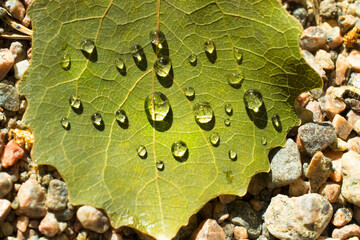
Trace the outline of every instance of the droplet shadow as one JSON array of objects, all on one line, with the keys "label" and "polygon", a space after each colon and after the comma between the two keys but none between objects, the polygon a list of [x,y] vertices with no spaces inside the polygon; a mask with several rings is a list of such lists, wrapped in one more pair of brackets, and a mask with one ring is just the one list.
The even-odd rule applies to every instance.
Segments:
[{"label": "droplet shadow", "polygon": [[97,62],[98,58],[98,54],[96,46],[95,46],[91,54],[83,50],[81,50],[81,51],[85,57],[91,61],[92,62]]},{"label": "droplet shadow", "polygon": [[184,162],[188,160],[189,155],[189,151],[187,150],[184,155],[185,156],[179,157],[174,156],[175,160],[179,162]]},{"label": "droplet shadow", "polygon": [[168,113],[165,118],[161,121],[153,121],[152,119],[148,118],[149,123],[158,131],[160,132],[164,132],[168,130],[172,126],[173,120],[173,113],[171,108],[170,108]]},{"label": "droplet shadow", "polygon": [[268,119],[266,107],[264,103],[263,103],[259,109],[258,112],[254,112],[254,111],[245,107],[249,118],[258,128],[262,129],[266,128],[266,127],[268,123]]},{"label": "droplet shadow", "polygon": [[140,62],[139,59],[134,56],[133,55],[133,59],[136,65],[141,71],[145,71],[147,69],[148,65],[146,56],[143,51],[143,49],[141,49],[140,48],[139,53],[141,56],[141,58]]},{"label": "droplet shadow", "polygon": [[129,122],[127,116],[124,123],[123,121],[123,123],[117,120],[116,120],[118,125],[122,128],[124,129],[128,129],[129,127]]},{"label": "droplet shadow", "polygon": [[207,123],[201,123],[195,120],[200,127],[201,128],[206,131],[211,131],[214,127],[216,122],[215,118],[215,114],[212,119]]},{"label": "droplet shadow", "polygon": [[82,103],[79,104],[81,105],[77,108],[73,106],[71,106],[72,110],[78,115],[81,115],[83,112],[83,107]]},{"label": "droplet shadow", "polygon": [[93,123],[93,126],[99,131],[104,131],[105,127],[104,121],[102,119],[100,123],[101,124],[97,124]]},{"label": "droplet shadow", "polygon": [[151,44],[154,52],[157,56],[158,58],[163,57],[168,57],[169,59],[169,49],[167,40],[165,39],[163,43],[161,43],[162,47],[163,48],[159,48],[156,44],[153,43]]},{"label": "droplet shadow", "polygon": [[210,53],[207,51],[205,51],[207,57],[209,61],[213,64],[216,62],[217,58],[217,52],[216,48],[215,48],[212,53]]},{"label": "droplet shadow", "polygon": [[127,69],[125,65],[124,66],[122,69],[117,68],[118,72],[123,76],[126,76],[127,74]]},{"label": "droplet shadow", "polygon": [[156,75],[159,82],[162,86],[166,88],[170,88],[173,84],[174,74],[172,66],[169,72],[169,74],[168,74],[164,77],[162,77],[158,75]]}]

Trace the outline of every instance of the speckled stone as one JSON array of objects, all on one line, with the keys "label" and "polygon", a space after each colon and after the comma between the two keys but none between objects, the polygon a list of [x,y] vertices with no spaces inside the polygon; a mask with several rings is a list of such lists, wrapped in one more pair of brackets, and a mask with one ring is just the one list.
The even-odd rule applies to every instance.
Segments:
[{"label": "speckled stone", "polygon": [[306,109],[311,111],[313,114],[313,121],[316,122],[323,122],[324,118],[324,116],[321,110],[320,103],[317,101],[311,101],[306,105]]},{"label": "speckled stone", "polygon": [[4,196],[10,192],[13,186],[13,184],[12,177],[6,172],[0,172],[0,198],[4,197]]},{"label": "speckled stone", "polygon": [[342,186],[341,193],[344,198],[349,202],[355,204],[356,206],[360,206],[360,167],[359,169],[360,163],[360,155],[357,153],[353,151],[349,151],[343,155],[341,164],[342,164],[343,183]]},{"label": "speckled stone", "polygon": [[328,45],[331,49],[334,49],[341,45],[342,41],[343,43],[343,39],[342,37],[340,28],[337,26],[336,26],[327,31],[326,32],[327,41]]},{"label": "speckled stone", "polygon": [[19,207],[16,211],[17,213],[21,215],[22,214],[31,218],[40,218],[44,216],[45,216],[46,212],[45,199],[45,195],[44,190],[36,180],[30,179],[26,181],[26,182],[22,184],[19,190],[17,195],[19,203]]},{"label": "speckled stone", "polygon": [[337,183],[326,182],[320,189],[318,193],[324,196],[330,203],[334,203],[337,202],[338,199],[340,194],[341,188],[341,186]]},{"label": "speckled stone", "polygon": [[5,109],[11,111],[17,111],[19,110],[20,102],[20,97],[18,92],[14,86],[3,83],[0,83],[0,106]]},{"label": "speckled stone", "polygon": [[324,0],[320,2],[319,8],[319,12],[320,16],[327,19],[332,18],[338,17],[337,16],[337,11],[338,11],[335,0]]},{"label": "speckled stone", "polygon": [[247,229],[243,227],[236,226],[234,229],[234,240],[239,240],[248,239]]},{"label": "speckled stone", "polygon": [[336,85],[339,85],[343,83],[346,79],[346,75],[348,68],[349,70],[350,64],[347,58],[343,54],[339,54],[336,61],[336,66],[335,81]]},{"label": "speckled stone", "polygon": [[62,210],[66,208],[68,200],[68,193],[66,185],[63,181],[56,179],[52,180],[51,179],[49,186],[47,195],[46,200],[46,206],[50,209],[56,211]]},{"label": "speckled stone", "polygon": [[341,163],[341,159],[337,160],[333,160],[332,163],[333,170],[330,173],[329,178],[335,182],[339,183],[340,182],[342,181],[342,174]]},{"label": "speckled stone", "polygon": [[225,240],[225,234],[222,228],[218,225],[216,221],[212,219],[208,219],[203,221],[190,237],[190,240]]},{"label": "speckled stone", "polygon": [[311,192],[317,192],[320,187],[324,184],[329,176],[332,169],[332,161],[328,158],[324,156],[322,152],[319,151],[313,156],[305,174],[305,176],[309,179]]},{"label": "speckled stone", "polygon": [[319,66],[323,68],[325,70],[333,70],[335,67],[335,65],[332,59],[331,54],[324,50],[321,49],[317,51],[315,55],[315,59]]},{"label": "speckled stone", "polygon": [[312,26],[305,29],[302,34],[300,38],[300,47],[311,52],[315,52],[319,49],[324,47],[327,41],[325,32],[322,28]]},{"label": "speckled stone", "polygon": [[340,240],[344,240],[349,238],[352,237],[356,236],[360,237],[360,228],[358,225],[354,224],[349,224],[351,225],[345,225],[345,226],[340,228],[334,229],[332,233],[332,237]]},{"label": "speckled stone", "polygon": [[289,192],[290,196],[300,196],[305,194],[309,192],[310,186],[309,182],[304,181],[301,177],[290,184],[289,188]]},{"label": "speckled stone", "polygon": [[351,138],[347,141],[348,149],[352,151],[356,152],[360,154],[360,137],[358,136]]},{"label": "speckled stone", "polygon": [[26,59],[27,58],[27,54],[23,43],[18,41],[15,41],[11,43],[10,48],[9,48],[11,53],[13,54],[15,62],[18,62]]},{"label": "speckled stone", "polygon": [[289,198],[286,196],[280,194],[274,197],[273,197],[269,206],[264,215],[265,224],[271,234],[280,239],[293,239],[304,240],[315,239],[319,237],[331,219],[333,210],[331,205],[323,196],[316,194],[308,194],[298,197]]},{"label": "speckled stone", "polygon": [[342,227],[344,226],[352,220],[352,218],[353,214],[351,209],[343,207],[338,209],[337,210],[334,215],[332,220],[332,224],[337,227]]},{"label": "speckled stone", "polygon": [[27,229],[29,221],[29,217],[25,216],[19,216],[16,220],[16,228],[22,232],[25,232]]},{"label": "speckled stone", "polygon": [[335,115],[340,113],[345,110],[346,106],[346,104],[343,99],[338,98],[334,98],[332,95],[328,94],[325,95],[325,96],[320,99],[320,105],[321,109],[325,112],[326,115],[331,121]]},{"label": "speckled stone", "polygon": [[356,18],[354,16],[350,15],[342,15],[344,16],[340,16],[338,20],[339,21],[339,25],[342,33],[345,33],[354,27],[356,23]]},{"label": "speckled stone", "polygon": [[98,233],[103,233],[107,231],[109,229],[110,225],[109,220],[105,214],[101,211],[91,206],[86,206],[86,205],[79,208],[76,214],[77,218],[81,224],[85,229],[88,229]]}]

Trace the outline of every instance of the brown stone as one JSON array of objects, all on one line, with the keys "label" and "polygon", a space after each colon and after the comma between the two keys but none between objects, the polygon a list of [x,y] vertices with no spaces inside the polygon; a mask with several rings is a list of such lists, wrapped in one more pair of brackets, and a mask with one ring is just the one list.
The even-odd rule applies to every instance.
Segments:
[{"label": "brown stone", "polygon": [[298,100],[296,100],[300,107],[305,107],[309,101],[310,100],[310,96],[311,96],[309,92],[305,92],[301,93],[297,99]]},{"label": "brown stone", "polygon": [[41,233],[47,237],[54,237],[59,231],[59,224],[55,217],[56,216],[52,213],[48,212],[44,218],[43,218],[38,227],[38,228]]},{"label": "brown stone", "polygon": [[326,51],[321,49],[317,51],[315,55],[315,59],[319,66],[323,68],[325,70],[333,70],[335,66],[333,61],[332,60],[330,53],[329,53]]},{"label": "brown stone", "polygon": [[320,189],[318,193],[324,196],[330,203],[334,203],[337,202],[338,198],[340,194],[341,188],[339,184],[335,183],[326,182]]},{"label": "brown stone", "polygon": [[356,122],[356,121],[360,120],[360,114],[355,112],[352,110],[351,110],[347,113],[346,117],[349,123],[353,125],[354,126]]},{"label": "brown stone", "polygon": [[335,182],[341,182],[342,180],[342,176],[341,163],[341,159],[337,160],[333,160],[332,163],[332,168],[333,168],[331,172],[330,173],[329,178]]},{"label": "brown stone", "polygon": [[234,240],[237,240],[248,239],[248,236],[247,229],[243,227],[236,226],[234,229]]},{"label": "brown stone", "polygon": [[218,225],[216,221],[212,219],[208,219],[203,221],[193,233],[190,238],[190,240],[225,240],[225,234],[222,228]]},{"label": "brown stone", "polygon": [[16,221],[16,225],[17,229],[21,231],[21,232],[25,232],[27,229],[29,221],[29,217],[25,216],[19,216]]},{"label": "brown stone", "polygon": [[312,158],[305,175],[309,180],[310,182],[310,188],[311,192],[317,192],[321,185],[325,183],[330,174],[332,168],[332,164],[331,160],[325,157],[324,156],[322,152],[318,151]]},{"label": "brown stone", "polygon": [[337,227],[342,227],[344,226],[352,220],[352,218],[353,214],[351,209],[350,208],[346,208],[342,207],[344,208],[339,208],[335,213],[332,220],[332,224]]},{"label": "brown stone", "polygon": [[299,178],[290,184],[289,188],[289,192],[290,196],[300,196],[305,194],[309,192],[310,186],[309,182],[304,181],[303,179]]},{"label": "brown stone", "polygon": [[306,109],[311,111],[313,114],[313,121],[318,122],[323,122],[324,118],[323,114],[321,110],[320,103],[317,101],[311,101],[306,105]]},{"label": "brown stone", "polygon": [[332,120],[335,115],[341,113],[344,109],[345,111],[346,106],[345,102],[341,99],[337,98],[335,98],[331,95],[330,94],[326,94],[322,100],[320,102],[321,109],[325,112],[327,117],[331,120]]},{"label": "brown stone", "polygon": [[349,224],[351,225],[347,225],[341,228],[334,229],[332,233],[332,238],[336,238],[340,240],[344,240],[355,236],[360,237],[360,228],[358,225],[354,224]]},{"label": "brown stone", "polygon": [[339,137],[344,140],[346,140],[353,129],[353,127],[345,118],[338,114],[336,114],[333,119],[332,123],[335,128],[338,137]]},{"label": "brown stone", "polygon": [[0,50],[0,80],[3,80],[14,64],[15,59],[9,49],[5,48],[1,49]]}]

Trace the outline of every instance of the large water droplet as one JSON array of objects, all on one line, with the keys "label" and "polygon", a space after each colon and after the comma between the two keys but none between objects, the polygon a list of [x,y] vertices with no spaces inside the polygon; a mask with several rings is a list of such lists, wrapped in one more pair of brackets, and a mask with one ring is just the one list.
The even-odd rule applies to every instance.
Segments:
[{"label": "large water droplet", "polygon": [[229,84],[230,85],[234,87],[239,87],[242,83],[244,78],[242,73],[241,71],[236,73],[231,73],[229,74],[227,79]]},{"label": "large water droplet", "polygon": [[102,117],[100,113],[95,113],[91,115],[91,119],[92,123],[98,126],[102,125],[103,122]]},{"label": "large water droplet", "polygon": [[171,148],[173,156],[176,158],[184,158],[186,155],[188,151],[187,145],[182,141],[178,141],[173,143]]},{"label": "large water droplet", "polygon": [[160,49],[164,48],[163,47],[163,43],[165,42],[165,35],[160,31],[155,30],[150,32],[150,41]]},{"label": "large water droplet", "polygon": [[93,52],[95,47],[95,45],[93,41],[89,39],[84,39],[86,40],[81,41],[80,46],[81,50],[87,52],[90,56]]},{"label": "large water droplet", "polygon": [[61,67],[65,70],[69,70],[71,65],[71,59],[69,54],[65,53],[66,54],[62,57],[61,62]]},{"label": "large water droplet", "polygon": [[267,145],[267,141],[266,137],[263,136],[261,139],[261,143],[264,145]]},{"label": "large water droplet", "polygon": [[171,60],[169,58],[165,57],[160,57],[162,58],[157,59],[154,64],[154,69],[157,75],[161,77],[165,77],[169,75],[172,65]]},{"label": "large water droplet", "polygon": [[195,92],[194,88],[190,87],[186,87],[184,90],[185,95],[189,100],[193,100],[195,96]]},{"label": "large water droplet", "polygon": [[234,51],[234,56],[238,64],[241,64],[242,63],[243,55],[240,49],[235,48]]},{"label": "large water droplet", "polygon": [[140,145],[137,149],[138,156],[142,158],[146,158],[147,154],[147,151],[145,147],[146,146]]},{"label": "large water droplet", "polygon": [[82,103],[81,102],[80,98],[75,96],[71,96],[69,100],[70,104],[71,107],[77,109],[79,109],[80,108]]},{"label": "large water droplet", "polygon": [[196,103],[193,109],[194,111],[196,123],[197,122],[201,124],[205,124],[208,123],[213,119],[214,115],[211,105],[207,102]]},{"label": "large water droplet", "polygon": [[207,53],[212,54],[213,54],[214,50],[215,50],[215,46],[213,42],[214,41],[209,40],[211,41],[206,41],[204,45],[204,49]]},{"label": "large water droplet", "polygon": [[68,119],[69,118],[63,117],[60,122],[62,126],[64,129],[68,129],[70,127],[70,123]]},{"label": "large water droplet", "polygon": [[220,135],[217,133],[212,133],[211,135],[210,133],[209,139],[211,143],[211,144],[215,146],[219,144],[220,140]]},{"label": "large water droplet", "polygon": [[191,54],[188,58],[189,63],[194,66],[196,65],[197,61],[197,55],[193,53],[194,54]]},{"label": "large water droplet", "polygon": [[232,161],[236,161],[237,159],[237,154],[235,150],[229,150],[229,157]]},{"label": "large water droplet", "polygon": [[120,122],[121,123],[126,123],[127,117],[125,111],[121,109],[120,109],[115,112],[115,116],[116,120]]},{"label": "large water droplet", "polygon": [[163,161],[157,161],[156,163],[156,167],[159,171],[163,171],[165,167],[165,166]]},{"label": "large water droplet", "polygon": [[132,55],[137,62],[141,62],[143,60],[144,54],[142,47],[139,45],[134,45],[131,49]]},{"label": "large water droplet", "polygon": [[147,116],[147,117],[153,121],[163,121],[168,114],[170,110],[170,104],[167,97],[163,94],[159,92],[153,92],[152,94],[148,95],[146,99],[145,100],[145,109]]},{"label": "large water droplet", "polygon": [[229,104],[226,104],[224,108],[225,108],[225,110],[226,114],[231,115],[232,115],[233,111],[233,109],[232,105],[228,103]]},{"label": "large water droplet", "polygon": [[123,71],[125,68],[125,62],[119,57],[115,59],[115,64],[117,68],[119,71]]},{"label": "large water droplet", "polygon": [[231,120],[228,118],[227,117],[224,121],[224,123],[226,126],[230,126],[231,124]]},{"label": "large water droplet", "polygon": [[274,128],[278,129],[279,128],[281,124],[279,115],[275,114],[272,116],[272,121]]},{"label": "large water droplet", "polygon": [[247,90],[244,94],[244,97],[243,97],[245,105],[247,108],[253,110],[254,112],[258,112],[263,103],[263,100],[262,95],[259,90],[255,89],[249,89],[251,90]]}]

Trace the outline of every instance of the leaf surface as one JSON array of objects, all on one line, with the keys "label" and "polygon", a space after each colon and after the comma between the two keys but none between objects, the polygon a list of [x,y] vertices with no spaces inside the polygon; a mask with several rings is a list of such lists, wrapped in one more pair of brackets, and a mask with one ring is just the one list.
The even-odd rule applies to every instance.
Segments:
[{"label": "leaf surface", "polygon": [[[55,166],[67,182],[72,204],[89,204],[106,210],[114,227],[125,225],[134,227],[159,239],[169,239],[175,236],[180,227],[209,200],[221,194],[244,195],[251,177],[256,173],[270,170],[267,155],[271,148],[283,144],[288,129],[300,123],[292,104],[300,93],[321,86],[320,79],[301,57],[298,44],[301,28],[276,0],[157,0],[135,0],[131,1],[115,0],[36,0],[29,12],[33,22],[33,51],[31,65],[20,85],[20,91],[28,98],[29,106],[23,120],[33,131],[36,141],[32,154],[36,162]],[[153,92],[160,92],[166,96],[172,108],[163,122],[155,122],[149,119],[145,111],[145,99]],[[195,120],[193,109],[196,103],[208,102],[212,108],[214,116],[209,124],[198,124]],[[258,89],[263,97],[263,103],[258,113],[246,108],[243,98],[245,92],[250,89]],[[158,78],[153,67],[160,55],[169,56],[173,67],[168,77]],[[150,42],[149,33],[159,28],[164,33],[166,40],[161,50]],[[186,158],[177,159],[173,156],[171,148],[173,143],[182,140],[187,146]],[[142,46],[144,54],[142,65],[136,64],[130,50],[136,44]],[[86,39],[92,40],[96,46],[94,52],[89,56],[80,50],[80,42]],[[245,77],[242,84],[234,87],[228,84],[229,74],[240,73]],[[113,115],[120,108],[126,112],[127,124],[120,124]],[[78,96],[83,104],[79,109],[70,108],[69,101],[70,96]],[[94,112],[102,115],[103,125],[97,126],[90,121]],[[211,40],[215,46],[214,54],[205,54],[204,43]],[[66,70],[61,67],[62,59],[66,53],[71,59],[70,69]],[[115,62],[118,56],[125,62],[126,72],[117,70]],[[209,140],[212,133],[219,133],[220,143],[214,146]],[[195,89],[195,98],[189,98],[184,95],[187,87]],[[280,115],[280,127],[274,127],[271,117],[275,114]],[[139,157],[137,150],[141,144],[147,149],[146,157]],[[66,117],[70,123],[68,130],[63,128],[59,120]],[[235,48],[244,56],[239,63],[234,56]],[[192,54],[197,54],[196,64],[191,64],[187,58]],[[224,109],[226,104],[231,104],[233,110],[229,115]],[[164,164],[164,170],[158,170],[155,164],[161,160]],[[235,151],[236,159],[229,158]]]}]

